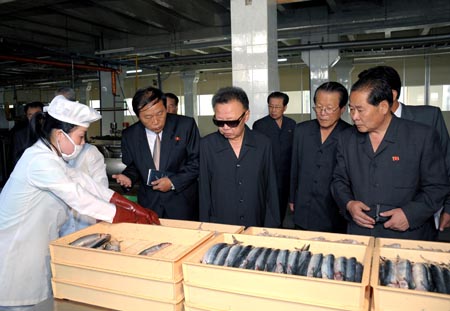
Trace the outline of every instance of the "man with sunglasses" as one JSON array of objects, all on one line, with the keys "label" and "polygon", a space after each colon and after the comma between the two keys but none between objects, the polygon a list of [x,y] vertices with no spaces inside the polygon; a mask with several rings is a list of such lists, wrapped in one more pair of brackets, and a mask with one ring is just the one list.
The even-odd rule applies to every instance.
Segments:
[{"label": "man with sunglasses", "polygon": [[203,138],[200,143],[200,175],[199,179],[200,195],[200,220],[204,221],[246,226],[280,227],[279,206],[275,169],[270,140],[262,134],[251,130],[245,123],[249,118],[249,103],[247,95],[240,87],[227,87],[219,90],[213,97],[212,102],[214,113],[213,122],[218,127],[218,131]]},{"label": "man with sunglasses", "polygon": [[280,204],[280,220],[283,222],[288,205],[291,158],[292,152],[292,143],[294,131],[296,124],[295,120],[284,116],[289,100],[289,96],[284,93],[276,91],[271,93],[267,99],[269,114],[253,123],[253,129],[258,131],[266,135],[271,140],[273,153],[277,176],[278,192]]}]

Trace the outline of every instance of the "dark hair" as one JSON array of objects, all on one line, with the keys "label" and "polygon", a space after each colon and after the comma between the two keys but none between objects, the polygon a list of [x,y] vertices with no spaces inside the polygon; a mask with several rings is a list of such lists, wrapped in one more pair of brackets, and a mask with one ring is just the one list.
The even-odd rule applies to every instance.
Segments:
[{"label": "dark hair", "polygon": [[74,129],[77,125],[76,125],[61,121],[52,117],[49,113],[39,112],[34,114],[30,122],[32,132],[33,140],[29,142],[29,147],[33,144],[39,139],[48,147],[51,149],[51,141],[50,139],[52,131],[58,128],[68,134]]},{"label": "dark hair", "polygon": [[316,98],[319,91],[328,92],[335,92],[339,93],[339,98],[340,96],[339,103],[339,107],[341,108],[345,106],[347,104],[348,100],[348,93],[346,88],[341,84],[337,82],[331,81],[330,82],[326,82],[319,86],[316,90],[313,99],[314,103],[316,103]]},{"label": "dark hair", "polygon": [[367,91],[369,92],[367,100],[369,104],[374,106],[378,106],[382,101],[387,100],[390,108],[392,107],[393,101],[393,97],[392,90],[387,81],[382,79],[374,79],[368,76],[359,79],[351,88],[351,92],[358,91]]},{"label": "dark hair", "polygon": [[168,98],[170,98],[174,100],[175,101],[175,105],[178,106],[179,100],[179,99],[175,94],[171,93],[165,93],[165,97]]},{"label": "dark hair", "polygon": [[150,107],[162,100],[165,108],[166,106],[166,98],[160,89],[151,86],[149,87],[137,90],[132,100],[132,105],[134,113],[138,116],[140,112],[145,106],[150,105]]},{"label": "dark hair", "polygon": [[283,100],[283,106],[286,106],[289,102],[289,96],[287,94],[277,91],[275,91],[270,94],[267,99],[267,103],[269,103],[271,98],[279,98]]},{"label": "dark hair", "polygon": [[380,79],[384,80],[389,84],[391,89],[397,91],[397,96],[396,100],[399,98],[401,89],[401,79],[397,71],[393,67],[387,66],[376,66],[363,71],[359,73],[358,78],[365,78]]},{"label": "dark hair", "polygon": [[43,111],[43,107],[44,107],[43,103],[38,101],[33,102],[28,103],[24,106],[24,110],[25,114],[26,114],[29,108],[40,108],[42,112]]},{"label": "dark hair", "polygon": [[243,105],[244,109],[248,110],[249,108],[249,101],[247,95],[243,89],[239,87],[225,87],[220,89],[219,89],[213,97],[212,100],[212,104],[213,108],[218,104],[225,104],[232,100],[234,100],[238,101]]},{"label": "dark hair", "polygon": [[55,93],[55,96],[60,95],[62,95],[67,99],[71,101],[75,101],[76,99],[75,90],[69,87],[61,87],[57,89]]}]

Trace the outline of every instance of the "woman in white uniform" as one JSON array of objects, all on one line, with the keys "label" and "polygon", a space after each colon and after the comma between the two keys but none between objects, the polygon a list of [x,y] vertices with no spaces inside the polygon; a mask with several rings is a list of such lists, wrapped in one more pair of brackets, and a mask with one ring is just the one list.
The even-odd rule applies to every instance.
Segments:
[{"label": "woman in white uniform", "polygon": [[[93,180],[97,186],[109,187],[109,183],[106,171],[105,159],[102,153],[98,149],[97,147],[85,142],[79,155],[74,159],[68,161],[68,166],[74,169],[88,174]],[[77,211],[75,209],[69,208],[68,213],[68,220],[63,225],[60,230],[60,236],[64,236],[87,227],[96,223],[96,218],[81,214]]]},{"label": "woman in white uniform", "polygon": [[47,113],[38,113],[33,118],[32,125],[38,138],[37,142],[25,151],[0,194],[0,310],[32,310],[33,306],[51,296],[49,242],[57,238],[60,227],[66,221],[68,205],[82,214],[111,223],[122,222],[145,223],[159,223],[158,217],[154,212],[126,199],[119,194],[107,188],[98,185],[86,174],[68,168],[66,161],[76,158],[84,143],[85,134],[90,123],[102,118],[95,110],[79,103],[69,101],[62,96],[58,96],[50,103]]}]

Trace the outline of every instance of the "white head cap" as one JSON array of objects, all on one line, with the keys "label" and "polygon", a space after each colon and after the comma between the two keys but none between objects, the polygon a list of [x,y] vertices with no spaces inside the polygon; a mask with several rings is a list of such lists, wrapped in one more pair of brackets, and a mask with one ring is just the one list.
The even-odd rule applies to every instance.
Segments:
[{"label": "white head cap", "polygon": [[47,109],[46,109],[49,115],[58,120],[72,124],[77,125],[84,127],[89,127],[90,123],[101,119],[101,115],[94,109],[80,103],[68,100],[62,95],[58,95],[51,101]]}]

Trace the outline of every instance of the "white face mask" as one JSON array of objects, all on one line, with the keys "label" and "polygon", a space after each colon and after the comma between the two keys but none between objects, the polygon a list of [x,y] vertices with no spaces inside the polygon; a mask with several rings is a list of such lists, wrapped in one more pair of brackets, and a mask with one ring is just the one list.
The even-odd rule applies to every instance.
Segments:
[{"label": "white face mask", "polygon": [[62,132],[74,146],[74,151],[70,154],[68,155],[62,152],[61,148],[59,144],[59,141],[57,141],[57,145],[62,157],[65,161],[73,160],[74,159],[79,155],[81,151],[83,146],[75,144],[71,137],[63,131]]}]

